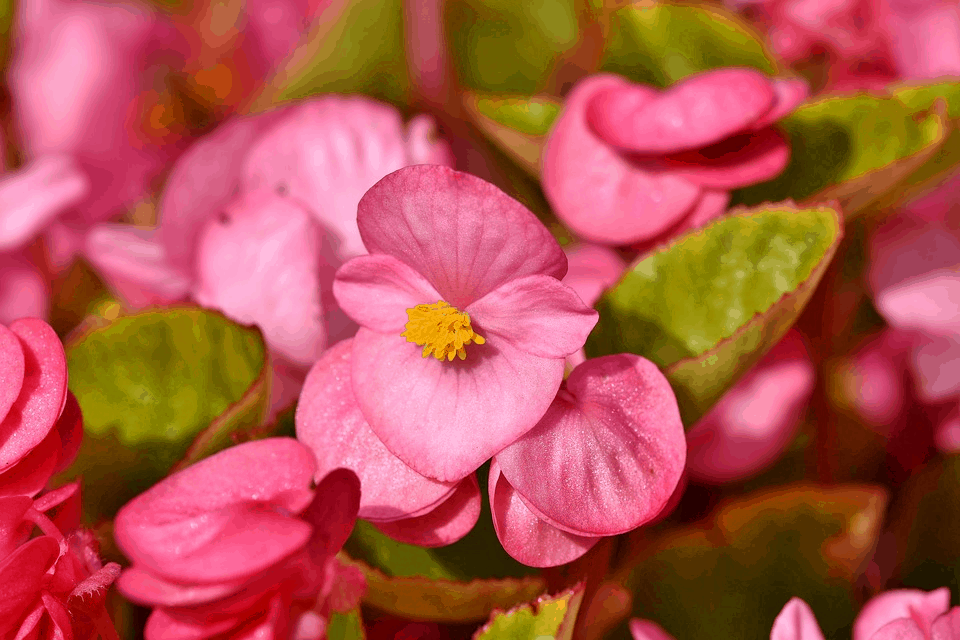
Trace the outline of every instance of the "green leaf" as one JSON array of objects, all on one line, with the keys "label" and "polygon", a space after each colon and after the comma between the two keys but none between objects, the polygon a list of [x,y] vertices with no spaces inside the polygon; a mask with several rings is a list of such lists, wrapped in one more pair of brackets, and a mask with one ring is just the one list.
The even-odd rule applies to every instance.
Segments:
[{"label": "green leaf", "polygon": [[539,178],[542,152],[549,130],[563,105],[558,101],[544,96],[525,97],[467,93],[463,98],[464,107],[475,124],[494,144],[532,177]]},{"label": "green leaf", "polygon": [[493,615],[488,623],[474,634],[473,640],[540,640],[547,638],[558,640],[570,640],[577,615],[583,597],[584,585],[582,584],[555,596],[542,596],[532,604],[525,604],[505,612],[498,612]]},{"label": "green leaf", "polygon": [[858,95],[860,96],[827,98],[803,106],[779,123],[791,141],[791,159],[784,172],[773,180],[735,191],[732,203],[750,205],[787,199],[810,202],[821,202],[838,199],[846,216],[851,217],[893,189],[932,157],[944,142],[947,131],[943,119],[937,114],[928,115],[909,108],[897,99]]},{"label": "green leaf", "polygon": [[326,630],[326,636],[328,640],[365,640],[366,637],[360,612],[357,608],[347,613],[343,614],[335,612],[331,613]]},{"label": "green leaf", "polygon": [[853,584],[866,566],[881,531],[887,496],[883,487],[864,485],[843,485],[827,489],[811,485],[792,485],[754,494],[722,507],[704,523],[679,528],[650,543],[623,571],[623,582],[634,595],[633,616],[653,620],[678,640],[698,640],[702,638],[736,638],[740,640],[767,640],[775,617],[790,598],[801,597],[811,606],[827,638],[850,638],[850,628],[858,607]]},{"label": "green leaf", "polygon": [[839,212],[827,207],[800,209],[783,204],[737,213],[684,236],[646,256],[625,273],[620,282],[597,302],[600,318],[585,347],[589,356],[628,352],[648,358],[663,369],[677,396],[685,425],[692,426],[740,376],[750,368],[783,336],[805,306],[835,251],[843,232]]},{"label": "green leaf", "polygon": [[231,434],[260,425],[269,401],[270,369],[265,342],[259,329],[236,324],[219,313],[190,307],[181,307],[122,317],[93,326],[66,343],[70,390],[75,394],[83,412],[85,436],[79,456],[64,477],[82,475],[84,496],[94,518],[112,516],[120,506],[167,475],[175,465],[193,462],[231,444]]},{"label": "green leaf", "polygon": [[735,17],[719,9],[702,6],[686,6],[659,3],[651,6],[629,6],[615,12],[610,17],[610,25],[601,70],[617,73],[634,81],[665,87],[691,74],[710,69],[733,66],[752,67],[772,75],[777,73],[776,64],[765,50],[761,40]]}]

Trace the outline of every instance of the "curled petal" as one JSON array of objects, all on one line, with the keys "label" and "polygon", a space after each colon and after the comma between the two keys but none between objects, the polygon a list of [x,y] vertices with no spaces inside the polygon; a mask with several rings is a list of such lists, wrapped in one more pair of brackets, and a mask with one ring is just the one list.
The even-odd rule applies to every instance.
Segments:
[{"label": "curled petal", "polygon": [[375,525],[386,534],[398,541],[425,547],[437,547],[451,544],[464,537],[476,525],[481,509],[481,496],[476,476],[471,475],[460,482],[453,493],[433,509],[419,516],[386,522],[379,522]]},{"label": "curled petal", "polygon": [[673,636],[669,634],[661,627],[657,624],[648,620],[643,620],[635,618],[629,621],[629,626],[633,640],[674,640]]},{"label": "curled petal", "polygon": [[799,598],[793,597],[784,607],[778,615],[773,624],[771,631],[770,640],[825,640],[822,632],[812,611],[807,603]]},{"label": "curled petal", "polygon": [[808,85],[802,78],[778,78],[772,80],[775,100],[771,109],[752,125],[755,130],[771,125],[791,113],[804,101],[810,96],[810,89]]},{"label": "curled petal", "polygon": [[134,566],[124,570],[117,581],[118,590],[131,601],[149,606],[164,607],[192,607],[217,601],[238,591],[244,586],[246,578],[231,582],[222,582],[210,584],[183,584],[165,579],[141,568]]},{"label": "curled petal", "polygon": [[892,621],[886,624],[869,637],[869,640],[927,640],[927,637],[915,620],[908,618],[901,618]]},{"label": "curled petal", "polygon": [[339,551],[349,536],[354,526],[359,508],[361,488],[357,475],[349,469],[339,468],[325,474],[317,485],[312,502],[303,512],[302,518],[313,526],[313,532],[309,541],[308,550],[315,562],[321,564]]},{"label": "curled petal", "polygon": [[21,392],[25,369],[23,349],[18,336],[0,323],[0,369],[5,373],[0,380],[0,423],[4,419]]},{"label": "curled petal", "polygon": [[565,386],[536,427],[495,456],[504,476],[533,511],[559,528],[589,536],[614,535],[628,531],[654,518],[669,500],[681,476],[685,462],[686,444],[676,399],[666,379],[653,363],[630,353],[590,359],[573,370]]},{"label": "curled petal", "polygon": [[790,147],[784,136],[771,127],[756,132],[739,135],[725,140],[715,145],[669,156],[654,163],[663,162],[663,171],[705,188],[727,190],[747,186],[773,178],[785,169],[789,161]]},{"label": "curled petal", "polygon": [[[884,625],[901,618],[914,619],[923,631],[918,638],[924,638],[928,633],[933,620],[947,611],[950,605],[950,588],[944,587],[930,592],[913,589],[898,589],[884,592],[874,597],[865,604],[858,615],[853,627],[853,640],[871,640]],[[891,639],[898,637],[890,634]]]},{"label": "curled petal", "polygon": [[549,232],[530,211],[494,186],[474,176],[438,166],[420,165],[402,169],[387,176],[368,191],[359,202],[358,221],[361,236],[370,254],[390,254],[418,271],[452,306],[462,309],[507,282],[530,275],[541,274],[561,279],[566,271],[566,257]]}]

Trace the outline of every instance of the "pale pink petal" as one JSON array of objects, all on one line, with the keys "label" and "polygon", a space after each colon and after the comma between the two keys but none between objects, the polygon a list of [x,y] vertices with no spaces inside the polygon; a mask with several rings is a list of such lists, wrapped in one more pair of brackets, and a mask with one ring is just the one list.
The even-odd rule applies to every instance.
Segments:
[{"label": "pale pink petal", "polygon": [[352,339],[336,344],[324,353],[308,374],[296,413],[297,438],[313,451],[317,459],[316,480],[320,479],[335,468],[342,467],[353,470],[360,477],[361,495],[359,517],[382,522],[417,515],[431,508],[455,490],[455,482],[443,483],[427,478],[412,470],[386,448],[369,427],[354,398],[351,382],[351,365]]},{"label": "pale pink petal", "polygon": [[23,350],[25,366],[22,391],[0,424],[0,471],[4,471],[23,457],[44,439],[54,426],[63,408],[66,396],[67,369],[63,347],[53,329],[41,320],[29,318],[18,320],[8,327],[19,339]]},{"label": "pale pink petal", "polygon": [[916,374],[916,385],[919,396],[926,402],[941,402],[960,395],[960,335],[946,336],[932,336],[925,334],[917,334],[915,347],[911,355],[913,368]]},{"label": "pale pink petal", "polygon": [[469,305],[465,310],[470,317],[475,330],[486,338],[495,334],[522,351],[545,358],[561,358],[574,353],[582,347],[599,317],[597,312],[584,304],[575,291],[551,276],[534,275],[510,281]]},{"label": "pale pink petal", "polygon": [[0,323],[0,369],[4,374],[0,381],[0,425],[21,392],[25,369],[23,348],[18,337],[4,325]]},{"label": "pale pink petal", "polygon": [[55,154],[41,157],[28,163],[20,170],[2,175],[0,179],[0,251],[8,251],[25,245],[41,232],[44,227],[63,211],[81,201],[89,191],[90,185],[86,176],[69,156]]},{"label": "pale pink petal", "polygon": [[630,631],[634,640],[674,640],[673,636],[669,634],[659,625],[652,621],[635,618],[630,620],[629,625]]},{"label": "pale pink petal", "polygon": [[545,147],[542,165],[542,181],[545,194],[557,216],[577,234],[587,240],[604,244],[627,244],[654,239],[689,214],[700,196],[700,187],[672,174],[649,170],[637,165],[599,138],[586,122],[586,108],[592,98],[606,89],[623,87],[627,81],[616,75],[599,74],[581,80],[566,98],[563,110],[553,126]]},{"label": "pale pink petal", "polygon": [[801,598],[793,597],[784,607],[775,620],[771,630],[770,640],[825,640],[811,608]]},{"label": "pale pink petal", "polygon": [[453,306],[461,309],[507,282],[530,275],[540,274],[562,278],[566,271],[566,257],[549,232],[530,211],[491,184],[471,175],[439,166],[419,165],[394,172],[379,182],[364,195],[359,204],[358,223],[363,241],[370,253],[392,255],[417,271]]},{"label": "pale pink petal", "polygon": [[777,78],[772,80],[775,101],[771,109],[752,125],[755,130],[771,125],[791,113],[810,96],[810,88],[806,81],[800,78]]},{"label": "pale pink petal", "polygon": [[892,33],[895,46],[891,47],[897,68],[903,76],[918,78],[936,78],[960,75],[960,11],[954,2],[929,2],[919,11],[896,11],[902,3],[891,2],[894,11],[887,15],[888,27]]},{"label": "pale pink petal", "polygon": [[443,299],[434,287],[416,271],[393,256],[379,255],[360,256],[349,261],[337,270],[333,288],[337,303],[355,322],[369,329],[384,333],[402,333],[409,318],[406,311],[420,304],[433,304]]},{"label": "pale pink petal", "polygon": [[0,315],[0,324],[9,324],[21,318],[47,318],[50,304],[50,294],[46,279],[37,267],[23,254],[19,253],[0,254]]},{"label": "pale pink petal", "polygon": [[604,246],[586,243],[579,243],[563,248],[568,260],[568,270],[562,282],[573,289],[585,304],[592,307],[599,299],[604,290],[615,284],[623,274],[627,265],[623,258],[614,251]]},{"label": "pale pink petal", "polygon": [[308,366],[314,362],[324,347],[326,338],[320,299],[323,275],[332,276],[322,256],[322,233],[308,212],[289,199],[270,192],[249,192],[226,208],[221,216],[209,219],[198,239],[197,288],[193,297],[203,306],[218,309],[237,322],[259,325],[269,345],[288,360],[302,366]]},{"label": "pale pink petal", "polygon": [[460,482],[453,493],[435,508],[419,516],[386,522],[374,523],[381,531],[398,541],[425,547],[438,547],[452,544],[466,535],[475,525],[479,517],[482,499],[475,474],[471,475]]},{"label": "pale pink petal", "polygon": [[624,533],[654,518],[669,500],[683,472],[686,450],[683,428],[676,400],[668,381],[653,363],[631,353],[589,359],[571,373],[564,387],[536,427],[495,456],[504,476],[536,514],[557,527],[591,537]]},{"label": "pale pink petal", "polygon": [[625,150],[646,154],[666,154],[708,146],[749,128],[773,107],[776,98],[771,79],[756,70],[744,68],[728,68],[703,72],[684,79],[653,98],[647,97],[648,88],[629,84],[604,90],[591,99],[587,113],[588,120],[602,139]]},{"label": "pale pink petal", "polygon": [[855,621],[853,631],[853,640],[871,640],[880,628],[899,618],[911,618],[919,625],[922,632],[919,638],[924,638],[928,633],[933,620],[947,611],[950,605],[950,588],[943,587],[929,592],[913,589],[900,589],[883,592],[869,600],[861,610]]},{"label": "pale pink petal", "polygon": [[953,607],[950,611],[937,618],[933,623],[931,629],[931,640],[960,640],[960,607]]},{"label": "pale pink petal", "polygon": [[887,623],[866,639],[869,640],[927,640],[927,637],[915,620],[908,618],[900,618]]},{"label": "pale pink petal", "polygon": [[702,482],[721,483],[746,478],[762,470],[777,460],[795,436],[815,382],[815,369],[799,334],[794,330],[788,334],[701,419],[687,434],[687,468],[692,477]]},{"label": "pale pink petal", "polygon": [[669,156],[660,161],[663,166],[660,170],[706,188],[727,190],[747,186],[773,178],[786,168],[790,155],[790,147],[784,136],[772,128],[766,128],[757,132],[739,135],[725,140],[715,145]]},{"label": "pale pink petal", "polygon": [[601,538],[579,536],[557,529],[539,518],[529,510],[516,491],[502,475],[495,459],[491,464],[488,485],[493,522],[498,537],[505,551],[518,561],[530,566],[541,567],[557,566],[568,563],[580,557],[596,544]]},{"label": "pale pink petal", "polygon": [[353,387],[357,401],[371,428],[388,449],[419,473],[443,481],[457,481],[467,476],[493,455],[533,427],[547,409],[563,378],[563,359],[542,358],[520,351],[494,334],[482,345],[467,345],[467,360],[440,361],[431,356],[422,357],[422,347],[408,342],[401,336],[380,334],[361,328],[354,340],[352,370]]},{"label": "pale pink petal", "polygon": [[960,334],[960,271],[936,270],[924,275],[881,290],[875,300],[876,308],[890,324],[900,329],[913,329],[935,334]]}]

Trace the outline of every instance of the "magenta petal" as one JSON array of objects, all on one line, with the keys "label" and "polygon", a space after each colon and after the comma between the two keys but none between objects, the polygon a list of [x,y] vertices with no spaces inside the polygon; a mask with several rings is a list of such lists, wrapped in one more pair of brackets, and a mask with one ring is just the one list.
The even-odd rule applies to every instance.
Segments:
[{"label": "magenta petal", "polygon": [[19,626],[21,619],[27,614],[27,608],[34,604],[39,598],[43,576],[56,560],[60,551],[59,545],[53,537],[43,536],[29,541],[18,548],[0,563],[0,634],[5,634]]},{"label": "magenta petal", "polygon": [[[900,618],[913,618],[923,631],[918,638],[923,638],[935,618],[948,610],[950,605],[950,588],[944,587],[929,592],[913,589],[900,589],[883,592],[869,600],[861,610],[855,621],[853,631],[853,640],[870,640],[876,636],[877,631],[889,623]],[[891,634],[890,638],[898,637]]]},{"label": "magenta petal", "polygon": [[55,426],[61,446],[58,457],[57,465],[54,472],[58,473],[68,467],[74,460],[78,454],[82,442],[83,432],[82,414],[78,403],[73,393],[68,390],[63,410]]},{"label": "magenta petal", "polygon": [[117,581],[117,588],[128,600],[148,606],[169,607],[192,607],[217,601],[240,590],[246,582],[246,577],[238,581],[209,584],[181,584],[167,580],[139,567],[131,567],[124,570]]},{"label": "magenta petal", "polygon": [[23,348],[18,337],[6,327],[0,324],[0,369],[4,374],[0,380],[0,425],[20,394],[23,382],[25,368]]},{"label": "magenta petal", "polygon": [[366,328],[383,333],[402,333],[409,318],[406,311],[420,304],[432,304],[441,300],[441,296],[428,281],[412,268],[391,255],[382,255],[357,256],[338,269],[333,285],[333,289],[338,305],[355,321]]},{"label": "magenta petal", "polygon": [[162,608],[155,608],[148,618],[144,632],[145,639],[154,640],[202,640],[224,634],[232,630],[240,624],[242,620],[238,615],[224,619],[199,621],[174,617],[171,612]]},{"label": "magenta petal", "polygon": [[875,301],[878,310],[891,325],[900,329],[911,329],[924,331],[935,334],[960,334],[960,272],[948,270],[935,270],[925,275],[882,290],[878,294]]},{"label": "magenta petal", "polygon": [[960,235],[941,224],[898,215],[882,225],[870,236],[869,243],[870,255],[868,281],[871,289],[875,294],[910,279],[923,276],[932,271],[942,269],[956,269],[957,257],[960,253]]},{"label": "magenta petal", "polygon": [[24,516],[33,505],[33,500],[26,496],[11,496],[7,497],[0,497],[0,558],[6,558],[11,553],[23,542],[28,538],[34,526],[32,522],[24,521]]},{"label": "magenta petal", "polygon": [[54,473],[61,449],[61,444],[57,430],[53,428],[38,445],[34,447],[20,460],[0,473],[0,496],[12,496],[21,495],[34,496],[41,492]]},{"label": "magenta petal", "polygon": [[438,547],[451,544],[464,537],[476,525],[481,509],[481,496],[476,476],[471,475],[460,482],[453,493],[436,507],[423,515],[387,522],[377,522],[376,526],[384,533],[398,541],[425,547]]},{"label": "magenta petal", "polygon": [[807,603],[800,598],[794,597],[785,605],[774,621],[771,631],[770,640],[825,640],[822,632],[812,611]]},{"label": "magenta petal", "polygon": [[425,477],[411,469],[387,449],[370,428],[354,398],[351,380],[351,357],[353,341],[347,340],[336,344],[324,353],[308,374],[296,413],[297,438],[314,452],[317,459],[317,481],[338,466],[353,470],[360,477],[361,489],[359,517],[379,521],[387,521],[418,514],[435,505],[456,488],[453,482],[442,483]]},{"label": "magenta petal", "polygon": [[780,78],[772,80],[775,97],[775,101],[771,109],[757,121],[753,123],[753,128],[757,130],[770,125],[793,112],[811,94],[807,82],[799,78]]},{"label": "magenta petal", "polygon": [[676,400],[668,381],[652,362],[629,353],[586,360],[571,373],[565,386],[536,427],[495,456],[505,477],[533,510],[559,528],[589,536],[615,535],[631,530],[655,517],[669,500],[682,474],[687,448]]},{"label": "magenta petal", "polygon": [[931,640],[960,640],[960,607],[953,607],[950,611],[937,618],[933,623],[931,629]]},{"label": "magenta petal", "polygon": [[629,625],[630,630],[633,640],[676,640],[657,624],[651,621],[634,618],[630,620]]},{"label": "magenta petal", "polygon": [[498,537],[506,552],[521,563],[535,567],[550,567],[565,564],[579,558],[599,541],[601,537],[584,537],[565,532],[552,526],[539,518],[529,510],[516,491],[502,475],[495,459],[490,466],[488,485],[493,522]]},{"label": "magenta petal", "polygon": [[[707,146],[745,129],[771,109],[775,96],[770,79],[758,71],[744,68],[729,68],[704,72],[686,78],[664,91],[655,99],[644,100],[635,96],[637,88],[630,85],[607,89],[591,101],[588,116],[591,124],[602,139],[623,149],[646,154],[665,154]],[[621,106],[620,99],[628,104]]]},{"label": "magenta petal", "polygon": [[562,358],[580,349],[599,318],[599,313],[585,305],[575,291],[551,276],[534,275],[510,281],[469,305],[466,310],[476,330],[486,338],[494,333],[522,351],[545,358]]},{"label": "magenta petal", "polygon": [[49,155],[33,160],[16,172],[6,174],[0,177],[0,251],[8,251],[28,243],[51,221],[67,208],[81,201],[89,191],[90,185],[86,176],[68,155]]},{"label": "magenta petal", "polygon": [[432,357],[423,358],[421,347],[408,342],[402,336],[380,334],[361,328],[353,342],[352,380],[356,399],[372,430],[389,450],[419,473],[443,481],[458,481],[474,471],[485,461],[533,427],[547,409],[562,380],[564,360],[543,358],[526,353],[492,334],[484,345],[469,345],[466,360],[440,361]]},{"label": "magenta petal", "polygon": [[196,300],[202,305],[222,310],[229,317],[240,322],[258,325],[263,331],[269,345],[291,362],[303,366],[311,365],[323,349],[326,339],[321,302],[322,273],[329,269],[322,257],[322,233],[308,212],[291,200],[266,191],[246,193],[220,216],[209,219],[198,240]]},{"label": "magenta petal", "polygon": [[326,474],[317,485],[313,499],[300,516],[314,528],[307,548],[314,561],[320,564],[338,552],[346,541],[355,525],[360,502],[361,487],[359,479],[355,473],[348,469],[338,468]]},{"label": "magenta petal", "polygon": [[662,170],[702,187],[726,190],[747,186],[773,178],[786,168],[790,155],[790,147],[784,136],[772,128],[766,128],[757,132],[744,134],[728,139],[713,146],[694,150],[667,157]]},{"label": "magenta petal", "polygon": [[550,233],[529,210],[493,185],[474,176],[438,166],[420,165],[402,169],[387,176],[368,191],[358,205],[358,224],[363,241],[370,253],[392,255],[416,270],[453,306],[461,309],[507,282],[530,275],[540,274],[562,278],[567,268],[565,255]]},{"label": "magenta petal", "polygon": [[606,244],[626,244],[653,239],[688,215],[701,194],[698,186],[677,176],[647,169],[637,165],[599,138],[587,124],[585,110],[592,97],[609,88],[621,87],[626,81],[618,76],[600,74],[580,81],[566,99],[563,110],[554,125],[545,146],[542,167],[543,189],[554,210],[563,222],[585,240]]},{"label": "magenta petal", "polygon": [[53,329],[41,320],[29,318],[16,321],[8,327],[20,340],[24,355],[25,369],[21,393],[0,424],[0,472],[19,460],[44,439],[53,427],[62,409],[65,400],[67,376],[66,362],[62,344]]}]

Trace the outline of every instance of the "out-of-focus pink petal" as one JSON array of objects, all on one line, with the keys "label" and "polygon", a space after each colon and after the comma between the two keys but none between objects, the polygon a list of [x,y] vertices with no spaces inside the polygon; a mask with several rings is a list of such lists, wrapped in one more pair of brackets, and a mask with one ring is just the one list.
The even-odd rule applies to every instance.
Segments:
[{"label": "out-of-focus pink petal", "polygon": [[353,388],[359,405],[372,430],[390,451],[419,473],[444,481],[458,481],[477,469],[482,463],[534,426],[546,410],[559,387],[563,374],[563,359],[542,358],[524,352],[492,334],[484,345],[469,345],[466,360],[440,361],[432,357],[423,358],[421,348],[398,335],[385,335],[361,328],[354,340],[352,359]]},{"label": "out-of-focus pink petal", "polygon": [[509,281],[536,274],[562,278],[567,270],[566,258],[556,241],[530,211],[491,184],[471,175],[438,166],[420,165],[402,169],[387,176],[367,192],[359,202],[358,223],[363,241],[370,253],[392,255],[416,270],[442,295],[442,299],[460,310]]},{"label": "out-of-focus pink petal", "polygon": [[59,544],[53,537],[41,536],[22,545],[0,563],[0,634],[6,634],[19,627],[21,621],[28,613],[27,609],[38,599],[43,576],[56,560],[60,550]]},{"label": "out-of-focus pink petal", "polygon": [[625,86],[628,82],[616,75],[600,74],[581,80],[566,98],[563,110],[553,126],[545,147],[542,165],[542,180],[545,193],[553,209],[564,223],[584,239],[604,244],[626,244],[653,239],[688,215],[700,196],[700,188],[693,183],[668,173],[653,172],[639,166],[600,139],[587,122],[586,109],[592,98],[601,92]]},{"label": "out-of-focus pink petal", "polygon": [[868,282],[875,295],[906,280],[920,276],[939,269],[956,269],[957,257],[960,253],[960,234],[940,224],[905,216],[896,216],[881,226],[870,236],[868,244],[870,261]]},{"label": "out-of-focus pink petal", "polygon": [[566,390],[561,392],[536,427],[495,456],[504,476],[535,513],[558,527],[587,536],[613,535],[629,531],[657,516],[672,494],[684,468],[686,444],[676,399],[667,380],[654,364],[631,353],[590,359],[575,369],[566,381]]},{"label": "out-of-focus pink petal", "polygon": [[244,43],[246,49],[259,58],[264,67],[264,74],[273,71],[294,49],[309,26],[319,8],[329,6],[330,3],[322,0],[248,0],[244,5],[245,14]]},{"label": "out-of-focus pink petal", "polygon": [[320,300],[321,274],[327,267],[322,258],[322,233],[310,214],[291,200],[266,191],[246,193],[225,210],[223,215],[209,219],[198,240],[197,287],[193,297],[202,305],[222,310],[226,315],[239,322],[257,324],[263,331],[268,343],[289,361],[304,366],[312,364],[324,348],[326,337]]},{"label": "out-of-focus pink petal", "polygon": [[0,381],[0,424],[21,392],[25,369],[24,354],[19,338],[3,324],[0,324],[0,369],[4,374]]},{"label": "out-of-focus pink petal", "polygon": [[81,481],[77,480],[71,483],[43,493],[34,503],[36,510],[46,514],[60,531],[73,531],[79,528],[81,524]]},{"label": "out-of-focus pink petal", "polygon": [[361,491],[359,517],[383,522],[419,514],[432,507],[455,490],[455,482],[442,483],[425,477],[414,471],[388,450],[369,427],[354,398],[351,382],[351,365],[352,339],[336,344],[324,353],[307,376],[297,409],[296,420],[297,438],[314,452],[317,459],[317,481],[335,468],[344,467],[352,470],[360,477]]},{"label": "out-of-focus pink petal", "polygon": [[43,321],[31,318],[14,321],[9,328],[19,339],[23,350],[25,366],[22,391],[0,424],[0,471],[5,470],[22,458],[45,438],[54,426],[65,402],[67,375],[66,362],[62,344],[53,329]]},{"label": "out-of-focus pink petal", "polygon": [[590,101],[587,113],[588,120],[602,139],[625,150],[646,154],[668,154],[708,146],[746,129],[771,110],[776,98],[771,80],[756,70],[744,68],[724,68],[700,73],[684,79],[651,99],[647,97],[649,89],[630,84],[609,88],[598,94]]},{"label": "out-of-focus pink petal", "polygon": [[909,342],[895,332],[887,330],[883,332],[879,337],[871,340],[853,355],[849,371],[842,382],[845,396],[852,401],[854,409],[865,421],[884,435],[888,435],[889,428],[905,405],[906,397],[902,372],[906,364],[906,355],[910,346]]},{"label": "out-of-focus pink petal", "polygon": [[243,619],[239,616],[232,616],[211,620],[204,620],[200,621],[185,617],[175,616],[173,611],[158,607],[153,610],[148,619],[144,631],[144,639],[155,640],[202,640],[229,632],[241,624]]},{"label": "out-of-focus pink petal", "polygon": [[53,154],[28,162],[21,170],[0,176],[0,251],[8,251],[27,244],[34,237],[51,221],[63,211],[81,201],[90,189],[89,180],[69,156]]},{"label": "out-of-focus pink petal", "polygon": [[436,124],[432,117],[421,114],[412,118],[408,124],[407,129],[409,164],[430,164],[454,167],[454,158],[451,148],[444,140],[440,139]]},{"label": "out-of-focus pink petal", "polygon": [[773,128],[765,128],[757,132],[739,135],[725,140],[713,146],[701,148],[667,157],[663,161],[665,171],[702,187],[727,190],[747,186],[773,178],[784,170],[788,163],[791,149],[785,138]]},{"label": "out-of-focus pink petal", "polygon": [[793,597],[784,607],[775,620],[771,630],[770,640],[825,640],[822,632],[812,611],[807,603],[799,598]]},{"label": "out-of-focus pink petal", "polygon": [[652,621],[634,618],[630,620],[629,627],[634,640],[676,640],[669,634],[659,625]]},{"label": "out-of-focus pink petal", "polygon": [[[918,637],[922,639],[929,634],[930,626],[935,618],[946,612],[950,605],[950,590],[946,586],[929,592],[913,589],[902,589],[887,591],[872,598],[863,606],[854,623],[853,640],[870,640],[876,636],[877,631],[889,623],[901,618],[913,619],[922,632]],[[890,635],[891,639],[898,636]]]},{"label": "out-of-focus pink petal", "polygon": [[338,304],[355,322],[369,329],[384,333],[402,333],[409,318],[406,311],[420,304],[433,304],[441,300],[441,296],[431,284],[412,268],[393,256],[381,254],[355,257],[337,270],[333,290]]},{"label": "out-of-focus pink petal", "polygon": [[771,125],[795,110],[799,104],[806,100],[810,94],[809,85],[801,78],[777,78],[772,80],[775,99],[773,106],[767,113],[752,125],[755,130]]},{"label": "out-of-focus pink petal", "polygon": [[564,250],[568,260],[568,270],[562,282],[574,290],[586,305],[592,307],[599,299],[604,290],[610,287],[618,281],[626,269],[626,262],[614,251],[604,246],[586,243],[581,243],[565,247]]},{"label": "out-of-focus pink petal", "polygon": [[908,618],[900,618],[887,623],[870,636],[868,640],[927,640],[927,637],[915,620]]},{"label": "out-of-focus pink petal", "polygon": [[492,517],[497,535],[505,551],[518,561],[533,567],[548,567],[562,565],[579,558],[597,543],[600,538],[579,536],[558,529],[537,517],[525,504],[516,491],[502,475],[496,460],[491,463],[488,483]]},{"label": "out-of-focus pink petal", "polygon": [[931,627],[931,640],[960,640],[960,607],[953,607],[950,611],[942,615],[935,620]]},{"label": "out-of-focus pink petal", "polygon": [[21,318],[47,318],[49,308],[49,289],[45,278],[38,268],[21,253],[0,254],[0,272],[3,276],[0,280],[0,324],[9,324]]},{"label": "out-of-focus pink petal", "polygon": [[931,336],[924,334],[917,334],[917,343],[911,355],[913,368],[917,376],[916,385],[919,396],[926,402],[937,402],[960,396],[960,335],[950,336]]},{"label": "out-of-focus pink petal", "polygon": [[471,475],[460,482],[453,493],[435,508],[422,515],[388,522],[377,522],[376,526],[387,535],[399,541],[426,547],[437,547],[452,544],[466,535],[476,525],[481,509],[481,496],[476,476]]},{"label": "out-of-focus pink petal", "polygon": [[767,467],[778,458],[793,439],[799,426],[803,411],[812,393],[815,381],[815,370],[801,338],[797,331],[791,331],[768,353],[760,363],[734,386],[687,434],[687,468],[692,478],[708,483],[727,482],[748,477]]},{"label": "out-of-focus pink petal", "polygon": [[960,270],[936,270],[925,275],[882,290],[878,294],[875,301],[878,310],[890,324],[898,328],[919,330],[935,334],[960,334]]},{"label": "out-of-focus pink petal", "polygon": [[935,78],[960,75],[960,11],[953,2],[926,2],[919,10],[905,10],[904,2],[889,2],[891,10],[884,15],[893,40],[892,54],[899,72],[905,77],[920,78]]},{"label": "out-of-focus pink petal", "polygon": [[682,221],[676,234],[668,234],[671,236],[678,235],[687,231],[700,229],[726,212],[731,197],[728,191],[705,188],[692,213]]},{"label": "out-of-focus pink petal", "polygon": [[545,358],[562,358],[581,349],[599,317],[597,312],[584,304],[575,291],[554,278],[543,275],[534,275],[510,281],[469,305],[466,310],[476,330],[485,337],[496,334],[520,350]]}]

